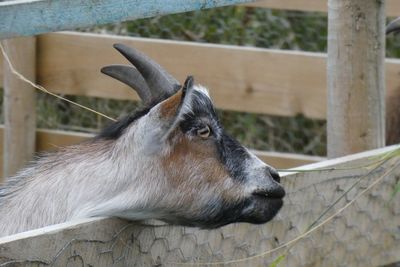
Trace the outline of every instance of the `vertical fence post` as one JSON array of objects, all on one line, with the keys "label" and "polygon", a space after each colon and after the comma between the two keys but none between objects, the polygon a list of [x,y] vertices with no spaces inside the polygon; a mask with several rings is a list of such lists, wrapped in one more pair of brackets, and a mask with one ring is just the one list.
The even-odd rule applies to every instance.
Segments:
[{"label": "vertical fence post", "polygon": [[[5,177],[15,174],[25,163],[31,159],[35,151],[36,101],[35,89],[17,78],[11,71],[5,59],[4,61],[4,120],[5,128],[4,132],[3,171],[4,178]],[[23,37],[5,40],[2,42],[6,52],[9,56],[15,68],[28,79],[35,80],[36,68],[36,41],[35,37]]]},{"label": "vertical fence post", "polygon": [[327,119],[328,157],[336,157],[384,146],[385,142],[385,84],[384,80],[385,24],[385,12],[384,1],[368,0],[328,0],[328,61],[327,65],[328,81],[328,100]]}]

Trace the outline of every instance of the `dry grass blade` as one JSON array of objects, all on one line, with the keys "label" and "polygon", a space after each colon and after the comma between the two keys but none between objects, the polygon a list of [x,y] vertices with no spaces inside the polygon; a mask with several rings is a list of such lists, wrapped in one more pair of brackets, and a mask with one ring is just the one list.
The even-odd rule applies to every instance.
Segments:
[{"label": "dry grass blade", "polygon": [[31,81],[25,77],[15,69],[13,64],[12,63],[3,46],[0,41],[0,48],[3,55],[12,73],[18,77],[21,80],[29,84],[33,87],[45,93],[60,99],[74,105],[86,110],[94,113],[107,119],[112,121],[116,121],[115,119],[108,116],[102,113],[80,104],[65,98],[61,96],[54,93],[53,93],[42,86],[35,83]]}]

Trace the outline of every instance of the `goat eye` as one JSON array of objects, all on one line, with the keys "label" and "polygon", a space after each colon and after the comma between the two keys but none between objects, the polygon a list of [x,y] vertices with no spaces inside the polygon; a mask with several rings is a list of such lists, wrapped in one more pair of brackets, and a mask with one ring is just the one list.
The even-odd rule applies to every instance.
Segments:
[{"label": "goat eye", "polygon": [[197,130],[197,135],[202,138],[208,138],[210,136],[211,132],[210,127],[206,125],[206,126],[203,127]]}]

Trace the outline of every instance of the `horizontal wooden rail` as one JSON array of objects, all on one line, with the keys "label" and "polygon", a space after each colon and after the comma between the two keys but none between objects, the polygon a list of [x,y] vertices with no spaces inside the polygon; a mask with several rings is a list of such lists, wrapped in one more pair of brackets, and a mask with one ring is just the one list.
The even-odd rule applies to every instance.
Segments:
[{"label": "horizontal wooden rail", "polygon": [[[328,0],[263,0],[258,2],[243,4],[248,6],[268,8],[277,9],[289,10],[304,11],[308,11],[327,12],[327,8]],[[400,16],[400,1],[396,0],[386,0],[386,10],[387,16]]]},{"label": "horizontal wooden rail", "polygon": [[[209,88],[216,105],[220,108],[229,110],[287,116],[302,114],[311,118],[326,119],[326,54],[294,51],[287,51],[244,47],[149,39],[103,35],[76,33],[55,33],[39,36],[37,43],[38,50],[37,67],[37,79],[40,84],[57,93],[119,99],[137,99],[136,94],[125,85],[101,74],[99,70],[104,65],[127,62],[111,46],[115,43],[124,43],[135,47],[150,55],[181,81],[189,74],[194,75],[197,82],[202,84]],[[387,59],[386,66],[387,96],[391,97],[400,86],[400,60],[394,59]],[[0,82],[2,78],[1,71],[2,65],[0,62]]]},{"label": "horizontal wooden rail", "polygon": [[222,6],[249,2],[255,0],[222,0],[214,1],[208,0],[204,1],[194,0],[90,0],[69,1],[71,0],[24,0],[22,1],[10,1],[0,2],[0,39],[19,36],[34,35],[49,32],[110,23],[169,14],[198,10]]},{"label": "horizontal wooden rail", "polygon": [[68,33],[66,34],[50,34],[39,37],[38,44],[39,54],[37,79],[42,84],[55,92],[76,95],[84,95],[123,99],[134,99],[135,93],[126,86],[99,73],[101,67],[108,64],[121,63],[126,63],[125,59],[111,47],[113,43],[123,43],[135,47],[151,56],[181,81],[183,82],[187,75],[194,75],[196,81],[208,87],[212,96],[218,107],[223,109],[290,116],[300,113],[310,117],[322,118],[325,114],[325,101],[323,92],[326,85],[324,73],[325,61],[323,54],[315,54],[232,46],[204,44],[163,40],[109,36],[90,34]]},{"label": "horizontal wooden rail", "polygon": [[[38,129],[36,133],[36,151],[40,152],[49,151],[53,151],[60,147],[76,144],[84,141],[94,136],[93,134],[75,132],[44,129]],[[297,154],[275,152],[259,151],[252,151],[261,159],[270,165],[279,168],[290,168],[325,160],[327,158],[321,157]],[[3,142],[0,142],[0,178],[3,168]],[[0,140],[2,140],[4,133],[4,126],[0,124]]]},{"label": "horizontal wooden rail", "polygon": [[[77,220],[0,238],[0,265],[11,266],[18,264],[25,266],[47,265],[52,266],[115,266],[151,266],[155,265],[170,266],[177,266],[176,262],[194,263],[238,260],[233,266],[267,266],[279,256],[285,253],[285,248],[271,253],[265,253],[297,237],[306,231],[311,223],[355,182],[362,177],[361,185],[356,187],[334,206],[324,219],[336,212],[375,181],[383,180],[328,223],[290,246],[290,251],[284,258],[283,266],[381,266],[400,260],[398,230],[398,223],[400,219],[400,206],[397,199],[389,200],[396,184],[396,177],[400,172],[398,159],[387,162],[385,166],[374,171],[357,166],[369,166],[378,160],[378,156],[400,148],[394,146],[300,167],[314,171],[282,175],[282,182],[287,191],[283,208],[271,222],[262,225],[232,224],[218,229],[204,230],[188,227],[170,226],[154,221],[143,224],[110,218],[94,218]],[[321,168],[340,169],[333,171],[317,171]],[[239,260],[247,257],[251,257],[245,261]]]},{"label": "horizontal wooden rail", "polygon": [[275,152],[253,150],[254,153],[261,159],[268,164],[276,168],[291,168],[296,167],[314,162],[321,162],[327,159],[324,157],[313,156],[298,154],[289,153]]}]

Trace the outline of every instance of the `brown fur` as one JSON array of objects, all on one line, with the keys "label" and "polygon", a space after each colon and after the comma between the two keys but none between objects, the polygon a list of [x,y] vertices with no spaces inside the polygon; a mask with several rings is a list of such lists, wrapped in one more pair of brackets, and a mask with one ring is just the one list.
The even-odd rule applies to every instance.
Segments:
[{"label": "brown fur", "polygon": [[[181,133],[178,133],[179,137],[177,137],[178,140],[168,157],[163,158],[162,163],[165,169],[175,172],[177,170],[181,170],[190,165],[186,165],[185,162],[195,162],[190,166],[200,166],[201,172],[202,173],[207,175],[202,182],[207,183],[217,183],[225,177],[229,177],[228,173],[223,166],[217,159],[216,151],[212,144],[206,145],[206,140],[190,140]],[[178,172],[176,175],[170,177],[174,177],[172,184],[177,186],[183,183],[188,177],[191,172],[189,173]],[[205,161],[207,165],[203,164]]]},{"label": "brown fur", "polygon": [[[216,194],[221,194],[226,201],[235,200],[241,197],[239,190],[233,183],[229,186],[226,186],[226,179],[230,179],[230,175],[221,162],[219,162],[215,146],[211,140],[205,140],[195,137],[190,139],[179,131],[175,137],[175,144],[173,149],[167,156],[162,159],[162,165],[167,173],[167,177],[171,177],[170,185],[176,188],[183,192],[187,192],[194,189],[207,187],[214,188]],[[186,201],[192,201],[192,194],[185,194]]]},{"label": "brown fur", "polygon": [[168,118],[173,117],[176,115],[177,111],[182,99],[182,89],[162,103],[162,104],[160,108],[160,112],[161,116]]}]

